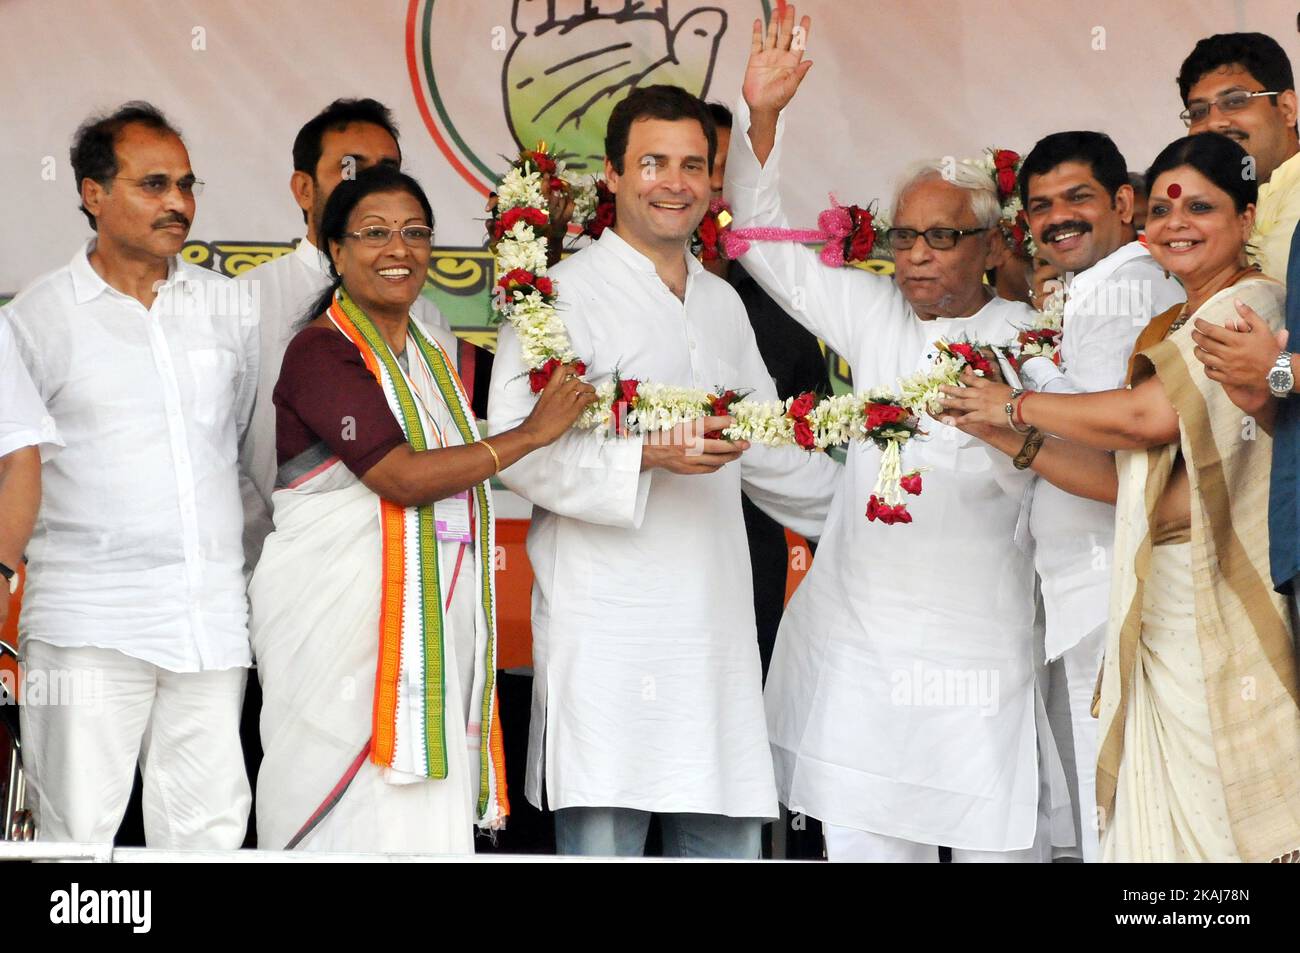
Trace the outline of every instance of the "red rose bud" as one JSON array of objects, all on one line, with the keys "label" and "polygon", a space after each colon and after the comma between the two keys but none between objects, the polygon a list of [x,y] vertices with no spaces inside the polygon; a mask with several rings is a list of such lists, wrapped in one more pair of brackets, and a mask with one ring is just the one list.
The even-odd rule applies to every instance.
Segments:
[{"label": "red rose bud", "polygon": [[552,280],[549,277],[543,276],[534,279],[532,283],[533,287],[545,297],[551,297],[554,293],[554,288]]},{"label": "red rose bud", "polygon": [[[635,379],[624,379],[619,381],[620,399],[624,402],[631,404],[636,399],[639,381]],[[583,371],[585,373],[585,366]]]},{"label": "red rose bud", "polygon": [[520,220],[533,227],[541,227],[547,225],[549,215],[540,209],[529,207],[516,207],[505,212],[498,220],[495,232],[498,238],[511,230]]},{"label": "red rose bud", "polygon": [[805,449],[814,449],[816,445],[815,437],[811,427],[804,419],[794,421],[793,434],[796,444]]},{"label": "red rose bud", "polygon": [[526,157],[532,162],[538,171],[544,175],[549,175],[556,171],[556,162],[543,152],[534,150],[530,152],[526,153]]},{"label": "red rose bud", "polygon": [[919,472],[913,472],[901,477],[900,482],[901,488],[907,493],[913,495],[919,495],[922,491],[922,479]]},{"label": "red rose bud", "polygon": [[[529,371],[530,391],[535,394],[540,393],[548,384],[554,372],[562,363],[557,359],[552,357],[542,367]],[[575,371],[580,366],[582,362],[575,362]],[[585,372],[585,366],[582,371],[578,371],[579,375]]]},{"label": "red rose bud", "polygon": [[912,517],[905,504],[899,504],[895,509],[895,516],[896,522],[907,523],[912,523]]},{"label": "red rose bud", "polygon": [[863,262],[869,260],[871,252],[874,247],[876,235],[871,223],[871,218],[868,213],[864,223],[859,226],[849,236],[846,246],[846,260],[853,262]]},{"label": "red rose bud", "polygon": [[882,506],[876,495],[872,494],[869,499],[866,511],[866,518],[870,521],[874,521],[880,517]]},{"label": "red rose bud", "polygon": [[711,411],[714,416],[723,416],[728,415],[731,404],[739,398],[739,394],[733,389],[729,389],[722,394],[716,396],[712,399],[711,406]]},{"label": "red rose bud", "polygon": [[868,403],[866,410],[866,419],[865,426],[867,431],[871,431],[886,425],[899,422],[906,419],[908,415],[906,409],[894,405],[875,403]]},{"label": "red rose bud", "polygon": [[793,419],[797,420],[801,418],[805,418],[816,406],[817,398],[816,394],[812,392],[806,392],[799,395],[794,399],[787,414]]},{"label": "red rose bud", "polygon": [[1016,174],[1013,168],[1002,168],[997,171],[997,186],[1000,198],[1004,199],[1009,196],[1015,191],[1016,185]]}]

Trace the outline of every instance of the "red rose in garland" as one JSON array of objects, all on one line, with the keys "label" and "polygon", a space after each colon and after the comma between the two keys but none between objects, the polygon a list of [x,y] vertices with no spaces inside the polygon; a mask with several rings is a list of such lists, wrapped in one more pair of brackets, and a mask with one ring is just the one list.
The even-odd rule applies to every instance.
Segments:
[{"label": "red rose in garland", "polygon": [[804,392],[796,397],[792,402],[788,412],[789,416],[795,419],[804,418],[815,408],[817,401],[817,395],[813,392]]},{"label": "red rose in garland", "polygon": [[994,162],[999,198],[1004,201],[1016,192],[1017,179],[1016,166],[1020,161],[1020,157],[1015,151],[1003,149],[994,152]]},{"label": "red rose in garland", "polygon": [[602,178],[595,183],[596,199],[595,210],[592,217],[583,228],[583,233],[594,240],[599,238],[605,229],[614,226],[616,219],[615,197]]},{"label": "red rose in garland", "polygon": [[614,401],[611,407],[611,416],[615,433],[619,436],[627,436],[627,431],[625,422],[627,414],[631,409],[636,399],[639,381],[635,379],[617,379],[616,384],[616,393]]},{"label": "red rose in garland", "polygon": [[543,175],[551,175],[555,173],[557,169],[557,162],[544,152],[536,150],[524,152],[524,158],[533,164],[536,169]]},{"label": "red rose in garland", "polygon": [[793,422],[793,434],[796,444],[805,449],[814,449],[816,445],[816,439],[812,428],[807,419],[808,416],[816,406],[818,398],[814,392],[804,392],[793,399],[786,414]]},{"label": "red rose in garland", "polygon": [[[742,398],[742,394],[733,389],[727,389],[722,394],[713,396],[710,406],[710,415],[715,416],[729,416],[731,405]],[[723,430],[709,431],[704,435],[706,439],[723,439]]]},{"label": "red rose in garland", "polygon": [[494,242],[500,241],[515,225],[521,221],[535,228],[541,228],[547,226],[549,218],[548,214],[540,209],[520,206],[510,209],[495,219],[492,224],[492,233]]},{"label": "red rose in garland", "polygon": [[974,370],[983,374],[988,374],[994,372],[994,367],[987,357],[974,345],[964,342],[948,343],[948,349],[954,354],[964,359],[967,364]]},{"label": "red rose in garland", "polygon": [[[556,369],[561,366],[561,362],[555,358],[551,358],[542,367],[529,371],[530,392],[537,394],[544,390]],[[579,360],[572,363],[573,372],[580,377],[585,374],[587,369],[585,363]]]},{"label": "red rose in garland", "polygon": [[911,495],[919,495],[922,491],[922,479],[919,471],[914,471],[901,477],[900,482],[901,488],[907,493]]},{"label": "red rose in garland", "polygon": [[873,215],[869,210],[856,206],[847,206],[852,222],[852,230],[846,240],[845,251],[845,262],[864,262],[869,260],[876,240]]},{"label": "red rose in garland", "polygon": [[865,429],[869,432],[880,427],[906,420],[910,415],[909,411],[902,407],[890,404],[873,403],[867,405],[865,416]]}]

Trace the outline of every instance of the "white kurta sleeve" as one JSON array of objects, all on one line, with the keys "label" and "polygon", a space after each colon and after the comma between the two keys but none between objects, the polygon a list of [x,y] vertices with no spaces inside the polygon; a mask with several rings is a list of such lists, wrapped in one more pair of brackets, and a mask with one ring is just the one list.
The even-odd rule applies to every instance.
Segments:
[{"label": "white kurta sleeve", "polygon": [[[772,447],[753,445],[740,458],[742,488],[751,501],[773,519],[806,538],[816,540],[821,536],[834,493],[839,483],[844,468],[827,454],[819,451],[810,452],[798,447]],[[750,323],[739,298],[735,298],[736,345],[740,380],[755,383],[750,399],[765,401],[777,400],[778,395],[761,355]]]},{"label": "white kurta sleeve", "polygon": [[[638,528],[643,518],[652,477],[651,471],[641,472],[642,438],[611,438],[602,433],[585,433],[572,430],[552,444],[531,453],[499,474],[505,486],[530,502],[553,513],[598,524],[624,528]],[[489,433],[497,434],[518,426],[529,415],[537,399],[531,392],[516,333],[508,324],[501,325],[489,392]]]},{"label": "white kurta sleeve", "polygon": [[27,368],[21,358],[14,334],[4,314],[0,310],[0,457],[27,446],[38,447],[42,460],[48,460],[63,443]]},{"label": "white kurta sleeve", "polygon": [[1068,379],[1051,359],[1041,356],[1036,356],[1023,361],[1020,370],[1020,377],[1027,390],[1054,393],[1081,393]]},{"label": "white kurta sleeve", "polygon": [[[741,260],[746,270],[790,315],[840,355],[860,354],[858,335],[869,333],[876,310],[885,308],[898,293],[891,279],[854,268],[832,268],[822,263],[815,252],[799,243],[788,241],[754,241]],[[776,142],[765,164],[760,166],[749,139],[750,113],[742,97],[737,105],[727,161],[724,191],[734,216],[733,229],[756,227],[791,227],[780,205],[779,168],[785,117],[778,120]]]}]

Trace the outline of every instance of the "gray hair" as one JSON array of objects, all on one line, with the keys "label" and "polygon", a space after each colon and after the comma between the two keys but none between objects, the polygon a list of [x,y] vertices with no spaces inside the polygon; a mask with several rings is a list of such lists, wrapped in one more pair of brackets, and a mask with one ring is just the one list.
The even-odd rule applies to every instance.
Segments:
[{"label": "gray hair", "polygon": [[939,178],[970,193],[970,206],[981,228],[994,229],[1003,217],[995,183],[991,175],[974,163],[947,157],[941,159],[918,162],[911,166],[900,181],[894,193],[890,220],[891,224],[896,223],[898,210],[903,195],[915,185],[928,179]]}]

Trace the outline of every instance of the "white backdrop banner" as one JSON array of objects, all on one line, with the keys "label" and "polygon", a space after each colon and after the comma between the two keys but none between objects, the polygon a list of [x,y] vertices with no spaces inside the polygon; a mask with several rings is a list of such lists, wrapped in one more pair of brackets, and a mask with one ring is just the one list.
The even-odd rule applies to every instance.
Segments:
[{"label": "white backdrop banner", "polygon": [[[754,18],[769,13],[775,0],[202,0],[0,0],[0,172],[8,224],[0,230],[0,295],[11,295],[41,273],[63,265],[90,231],[80,213],[67,155],[71,133],[87,115],[143,98],[163,109],[185,135],[196,174],[205,180],[187,256],[231,274],[287,250],[303,229],[288,187],[293,136],[302,124],[336,96],[373,96],[391,107],[400,123],[405,166],[427,187],[439,221],[430,292],[468,337],[484,335],[492,264],[483,250],[483,203],[504,157],[542,138],[574,154],[571,163],[599,169],[605,121],[613,105],[634,85],[669,81],[728,105],[738,96]],[[844,202],[888,201],[896,178],[913,159],[975,155],[991,145],[1025,151],[1046,132],[1077,128],[1110,132],[1136,171],[1183,131],[1175,76],[1196,39],[1217,32],[1256,30],[1272,34],[1294,56],[1299,51],[1295,4],[1274,0],[808,0],[799,7],[814,18],[808,52],[815,65],[790,110],[784,196],[795,220],[812,224],[831,190]]]}]

